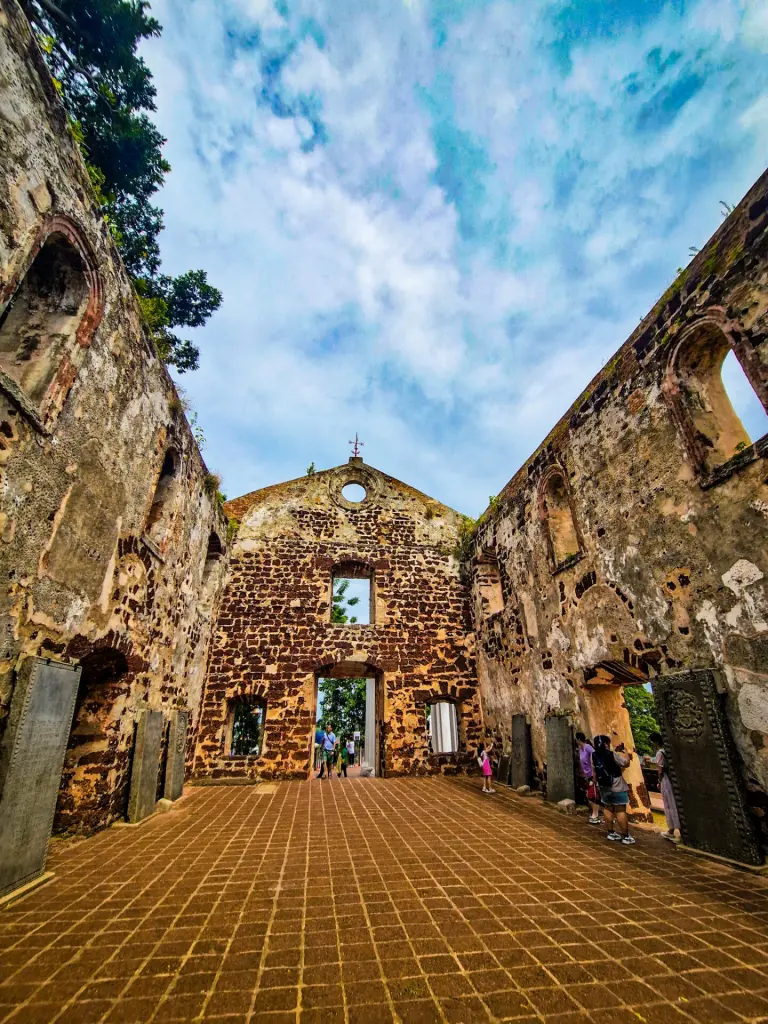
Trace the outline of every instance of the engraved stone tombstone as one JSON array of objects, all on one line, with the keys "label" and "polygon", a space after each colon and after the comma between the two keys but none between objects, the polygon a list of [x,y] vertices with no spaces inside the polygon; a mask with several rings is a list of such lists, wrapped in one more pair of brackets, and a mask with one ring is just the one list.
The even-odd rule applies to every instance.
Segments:
[{"label": "engraved stone tombstone", "polygon": [[554,715],[546,718],[547,800],[556,804],[563,799],[575,800],[575,783],[573,743],[571,721],[565,716]]},{"label": "engraved stone tombstone", "polygon": [[66,750],[69,738],[81,668],[35,658],[27,660],[19,674],[9,719],[0,748],[0,898],[44,873],[47,847],[52,827]]},{"label": "engraved stone tombstone", "polygon": [[654,680],[653,689],[664,743],[665,765],[670,777],[679,815],[683,841],[686,846],[750,865],[760,865],[763,861],[746,806],[736,757],[720,696],[717,691],[713,671],[695,670]]},{"label": "engraved stone tombstone", "polygon": [[159,711],[142,711],[137,724],[131,778],[128,812],[128,821],[134,824],[153,813],[155,809],[157,785],[163,727],[163,714]]},{"label": "engraved stone tombstone", "polygon": [[496,781],[507,786],[509,782],[510,764],[511,759],[509,755],[501,755],[498,762],[496,777]]},{"label": "engraved stone tombstone", "polygon": [[171,714],[169,730],[167,759],[164,788],[164,798],[176,801],[182,794],[184,781],[186,744],[189,719],[189,712],[185,710],[174,710]]},{"label": "engraved stone tombstone", "polygon": [[511,785],[515,788],[531,784],[531,751],[530,728],[524,714],[517,714],[512,716],[512,749],[511,772]]}]

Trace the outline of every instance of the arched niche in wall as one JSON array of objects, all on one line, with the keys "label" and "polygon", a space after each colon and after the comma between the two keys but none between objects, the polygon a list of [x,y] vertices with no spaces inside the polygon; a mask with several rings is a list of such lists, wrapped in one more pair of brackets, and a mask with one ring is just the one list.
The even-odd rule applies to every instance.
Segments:
[{"label": "arched niche in wall", "polygon": [[552,570],[556,571],[566,567],[578,559],[582,552],[582,542],[573,507],[572,497],[564,471],[557,467],[553,467],[542,480],[539,492],[539,513],[544,527]]},{"label": "arched niche in wall", "polygon": [[494,552],[486,549],[479,554],[475,563],[473,578],[473,593],[476,616],[478,623],[503,610],[504,604],[500,572],[497,558]]},{"label": "arched niche in wall", "polygon": [[[71,831],[90,832],[105,825],[124,809],[114,806],[119,799],[120,730],[131,682],[128,661],[120,650],[110,647],[100,647],[83,657],[80,663],[82,670],[62,776],[53,828],[55,832]],[[127,775],[127,762],[122,773]]]},{"label": "arched niche in wall", "polygon": [[3,291],[9,296],[0,307],[0,365],[5,389],[29,415],[47,419],[60,408],[76,375],[79,349],[87,347],[102,315],[102,291],[93,258],[78,229],[68,218],[57,217],[49,221],[34,246],[27,266]]},{"label": "arched niche in wall", "polygon": [[752,444],[768,430],[768,419],[752,414],[749,419],[758,424],[757,437],[751,437],[743,419],[745,405],[740,401],[738,411],[723,379],[723,367],[731,352],[739,364],[731,368],[730,378],[739,366],[743,372],[743,390],[753,389],[754,395],[749,395],[766,409],[766,391],[756,359],[734,327],[713,317],[707,317],[690,326],[682,335],[670,358],[664,382],[663,390],[684,437],[687,449],[697,471],[706,482],[712,473],[734,460],[748,461]]},{"label": "arched niche in wall", "polygon": [[165,539],[172,511],[181,463],[180,456],[176,448],[172,446],[166,450],[145,527],[145,534],[154,544],[161,546]]},{"label": "arched niche in wall", "polygon": [[206,553],[206,558],[203,573],[203,583],[206,584],[209,580],[215,568],[222,560],[224,556],[224,547],[218,534],[212,530],[209,535]]}]

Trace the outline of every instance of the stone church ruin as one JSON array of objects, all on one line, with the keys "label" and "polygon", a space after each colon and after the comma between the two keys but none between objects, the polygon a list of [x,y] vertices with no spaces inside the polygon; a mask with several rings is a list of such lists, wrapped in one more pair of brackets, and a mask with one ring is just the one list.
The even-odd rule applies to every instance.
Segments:
[{"label": "stone church ruin", "polygon": [[[654,691],[687,846],[748,865],[762,865],[768,845],[768,534],[767,438],[748,438],[721,382],[722,361],[733,352],[764,408],[768,409],[768,173],[764,174],[475,523],[356,457],[334,468],[254,491],[221,507],[172,381],[147,336],[131,284],[102,218],[60,102],[25,19],[13,0],[0,0],[0,475],[0,563],[5,584],[0,600],[0,897],[41,876],[50,833],[90,833],[122,820],[137,822],[181,795],[183,784],[310,778],[320,678],[366,679],[366,760],[373,776],[449,774],[473,769],[477,742],[495,739],[502,782],[566,794],[574,790],[573,732],[603,733],[633,745],[625,689],[649,685]],[[331,621],[333,580],[368,580],[370,607],[363,623]],[[648,798],[637,761],[628,772],[632,813],[648,818]],[[362,501],[346,497],[350,483],[363,488]],[[238,741],[244,722],[252,731],[248,745]]]}]

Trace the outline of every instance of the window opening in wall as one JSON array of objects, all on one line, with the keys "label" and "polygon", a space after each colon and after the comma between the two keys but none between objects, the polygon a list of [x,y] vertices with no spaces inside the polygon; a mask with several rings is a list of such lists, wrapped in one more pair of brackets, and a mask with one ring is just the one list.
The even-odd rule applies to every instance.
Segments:
[{"label": "window opening in wall", "polygon": [[15,381],[34,404],[40,403],[53,379],[63,356],[74,341],[87,307],[90,290],[83,263],[78,252],[62,234],[54,233],[47,238],[16,292],[0,316],[0,368]]},{"label": "window opening in wall", "polygon": [[694,447],[692,452],[702,470],[710,471],[728,462],[766,432],[768,421],[752,388],[725,333],[718,324],[704,323],[685,338],[676,354],[673,371],[675,403],[682,414],[687,436]]},{"label": "window opening in wall", "polygon": [[203,582],[207,582],[210,577],[213,570],[222,558],[224,551],[221,540],[216,532],[212,531],[209,536],[206,557],[203,574]]},{"label": "window opening in wall", "polygon": [[264,702],[255,698],[243,698],[231,703],[229,715],[230,720],[229,725],[229,755],[234,757],[243,756],[260,756],[263,750],[264,732],[266,713],[266,706]]},{"label": "window opening in wall", "polygon": [[146,532],[153,538],[162,531],[162,523],[174,486],[178,469],[179,459],[178,454],[173,448],[169,448],[165,455],[146,525]]},{"label": "window opening in wall", "polygon": [[[313,768],[319,777],[325,777],[329,769],[328,753],[330,757],[330,770],[339,776],[358,777],[365,755],[367,679],[362,677],[334,678],[320,677],[317,682],[316,723],[314,743]],[[327,749],[332,746],[335,738],[335,751]],[[330,737],[326,730],[326,725],[331,727]]]},{"label": "window opening in wall", "polygon": [[579,553],[580,545],[577,531],[564,478],[559,472],[549,477],[544,496],[544,509],[552,547],[552,555],[555,567]]},{"label": "window opening in wall", "polygon": [[426,720],[430,751],[433,754],[449,754],[458,752],[458,724],[455,704],[450,701],[434,701],[426,705]]},{"label": "window opening in wall", "polygon": [[344,563],[333,570],[332,581],[331,622],[337,624],[349,624],[366,625],[373,623],[373,581],[371,571],[365,566],[354,563]]},{"label": "window opening in wall", "polygon": [[365,498],[367,493],[365,487],[357,483],[347,483],[342,489],[342,496],[348,501],[355,503],[361,503]]},{"label": "window opening in wall", "polygon": [[750,443],[753,443],[768,432],[768,415],[743,370],[734,352],[730,350],[724,359],[721,370],[721,377],[724,389],[735,414],[745,431]]}]

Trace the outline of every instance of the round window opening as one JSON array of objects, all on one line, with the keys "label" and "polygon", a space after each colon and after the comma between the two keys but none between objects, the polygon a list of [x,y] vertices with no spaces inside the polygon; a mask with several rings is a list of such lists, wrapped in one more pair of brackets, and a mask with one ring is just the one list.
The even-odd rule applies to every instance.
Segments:
[{"label": "round window opening", "polygon": [[366,488],[357,483],[347,483],[342,489],[341,493],[346,500],[352,503],[359,503],[363,501],[366,496]]}]

